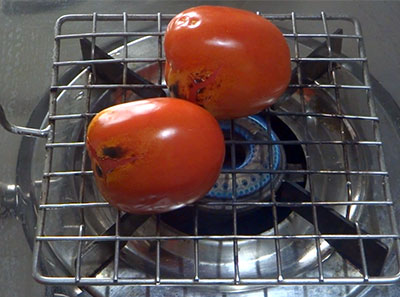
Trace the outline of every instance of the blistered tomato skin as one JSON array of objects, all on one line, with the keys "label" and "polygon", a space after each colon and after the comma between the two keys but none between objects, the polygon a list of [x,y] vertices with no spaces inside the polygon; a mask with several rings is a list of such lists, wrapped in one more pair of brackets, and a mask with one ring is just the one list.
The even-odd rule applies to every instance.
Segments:
[{"label": "blistered tomato skin", "polygon": [[166,30],[164,47],[166,56],[166,63],[165,76],[167,84],[173,96],[186,99],[204,107],[216,117],[222,119],[236,118],[257,113],[273,104],[286,89],[290,79],[291,66],[289,48],[282,34],[277,27],[267,20],[251,12],[232,8],[216,6],[199,6],[184,11],[172,19]]},{"label": "blistered tomato skin", "polygon": [[214,117],[202,108],[184,100],[169,98],[155,98],[116,105],[105,110],[96,115],[89,125],[86,142],[94,174],[95,181],[103,197],[113,205],[126,212],[142,214],[149,214],[166,212],[196,201],[205,195],[217,180],[223,161],[225,150],[224,139],[220,128]]}]

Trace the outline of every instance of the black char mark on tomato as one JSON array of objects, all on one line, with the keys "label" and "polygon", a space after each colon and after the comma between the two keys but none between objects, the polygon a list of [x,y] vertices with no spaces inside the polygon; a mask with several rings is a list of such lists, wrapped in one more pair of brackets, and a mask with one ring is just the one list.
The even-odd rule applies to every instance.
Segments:
[{"label": "black char mark on tomato", "polygon": [[117,159],[123,157],[125,154],[124,150],[121,147],[117,146],[114,146],[110,147],[104,147],[102,150],[102,154],[103,152],[104,157],[108,157],[113,159]]},{"label": "black char mark on tomato", "polygon": [[210,99],[210,96],[202,96],[202,95],[207,87],[210,92],[214,86],[218,88],[222,85],[216,82],[218,75],[222,67],[220,67],[211,73],[203,69],[203,70],[199,72],[193,73],[191,78],[192,82],[189,86],[189,100],[203,106],[204,102]]}]

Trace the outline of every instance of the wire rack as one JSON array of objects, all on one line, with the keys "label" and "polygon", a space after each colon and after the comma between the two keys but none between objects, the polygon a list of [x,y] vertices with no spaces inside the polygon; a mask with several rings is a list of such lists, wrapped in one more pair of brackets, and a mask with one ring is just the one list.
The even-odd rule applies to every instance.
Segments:
[{"label": "wire rack", "polygon": [[[380,284],[396,282],[399,278],[399,259],[398,234],[393,203],[391,199],[380,134],[378,128],[379,120],[376,114],[370,83],[366,53],[360,26],[357,20],[343,16],[329,16],[322,12],[319,16],[299,16],[294,13],[278,15],[259,14],[277,23],[286,23],[291,30],[283,34],[292,45],[292,65],[297,67],[298,83],[288,86],[297,90],[302,103],[300,111],[281,111],[272,109],[266,112],[266,122],[269,127],[272,116],[287,117],[305,123],[305,130],[309,129],[309,119],[324,118],[337,121],[340,133],[344,134],[346,122],[356,122],[369,126],[370,137],[348,141],[343,138],[335,140],[317,140],[307,139],[286,141],[269,139],[258,143],[267,146],[270,151],[273,145],[302,145],[306,160],[312,159],[313,144],[338,146],[342,152],[341,168],[315,168],[308,163],[305,169],[288,168],[275,170],[271,167],[255,172],[261,174],[291,174],[302,176],[308,180],[311,202],[297,203],[277,202],[275,190],[271,188],[271,201],[265,202],[239,201],[235,182],[238,173],[250,173],[244,169],[236,169],[235,157],[240,140],[227,139],[227,145],[232,156],[231,169],[223,169],[223,173],[230,174],[233,182],[232,199],[218,203],[230,206],[233,225],[231,235],[199,235],[197,211],[193,218],[195,227],[192,235],[161,235],[158,230],[156,234],[121,236],[119,229],[121,213],[117,213],[115,233],[104,236],[85,234],[85,222],[83,215],[77,234],[46,233],[46,226],[53,224],[48,214],[66,210],[81,213],[83,209],[111,207],[105,202],[87,202],[84,185],[94,172],[86,169],[88,162],[83,141],[57,142],[57,129],[66,119],[83,119],[85,136],[87,126],[94,114],[89,109],[92,91],[96,90],[162,87],[162,64],[165,60],[162,46],[165,24],[174,16],[167,14],[85,14],[67,15],[60,18],[55,25],[55,42],[49,113],[49,131],[45,148],[46,152],[33,261],[34,276],[39,281],[52,284],[99,285],[149,285],[212,286],[221,285],[244,286],[291,284]],[[88,67],[97,63],[111,62],[105,60],[61,60],[62,41],[83,38],[89,38],[94,45],[99,38],[113,37],[122,39],[124,57],[116,57],[112,62],[124,64],[124,82],[126,82],[127,64],[136,62],[159,63],[159,81],[153,85],[99,84],[90,81],[86,84],[59,85],[60,68],[72,66]],[[371,231],[368,225],[363,226],[370,234],[323,234],[318,227],[316,209],[321,206],[340,206],[382,209],[384,216],[388,221],[388,231]],[[359,240],[363,264],[363,268],[359,275],[353,276],[326,275],[320,244],[326,239]],[[274,242],[277,272],[274,278],[242,278],[239,246],[240,240],[250,240]],[[283,240],[310,241],[315,242],[317,275],[310,277],[286,277],[283,271],[280,245]],[[120,243],[127,241],[149,241],[155,244],[155,268],[148,278],[120,277]],[[204,240],[212,240],[232,243],[233,274],[231,278],[202,276],[199,272],[199,260],[202,256],[198,244]],[[162,256],[161,249],[162,243],[170,240],[192,242],[194,249],[194,268],[192,277],[179,278],[163,277],[160,266]],[[82,249],[86,243],[103,241],[115,244],[112,276],[99,278],[84,274],[81,268]],[[69,275],[44,275],[40,269],[40,262],[44,255],[45,246],[56,242],[76,244],[76,263]],[[244,205],[272,208],[273,222],[273,234],[248,235],[239,233],[237,224],[238,208]],[[393,271],[385,269],[380,276],[369,276],[362,242],[367,239],[379,239],[391,246],[397,265]],[[312,234],[281,234],[277,213],[278,209],[285,207],[310,207],[313,211],[314,228]],[[314,196],[315,176],[343,176],[347,195],[336,201],[316,200]],[[158,56],[137,59],[129,57],[127,47],[129,38],[137,38],[144,36],[152,36],[158,39]],[[61,114],[57,112],[57,98],[61,92],[71,92],[80,89],[83,93],[87,108],[79,113]],[[53,167],[53,156],[57,149],[82,147],[81,170],[67,170]],[[307,110],[306,89],[332,93],[336,107],[336,112],[311,112]],[[54,180],[66,179],[72,177],[81,181],[78,201],[66,202],[63,197],[51,197]],[[303,82],[301,68],[304,61],[319,62],[329,62],[328,75],[330,79],[326,82]],[[380,187],[376,189],[377,194],[370,199],[356,201],[352,199],[352,179],[359,176],[367,177]],[[372,157],[377,168],[352,169],[349,159],[349,147],[367,147],[373,151]],[[346,63],[357,64],[363,73],[360,84],[349,84],[337,81],[338,66]],[[306,57],[301,51],[300,41],[311,38],[327,42],[328,57]],[[342,108],[342,95],[345,91],[361,93],[360,113],[345,113]],[[331,49],[331,38],[341,38],[352,46],[354,56],[334,56]],[[76,22],[91,24],[91,31],[80,33],[63,33],[63,27]],[[155,31],[132,31],[128,27],[136,22],[148,22],[154,25]],[[98,22],[122,25],[123,31],[107,32],[99,29]],[[346,23],[354,31],[346,34],[336,34],[329,32],[339,23]],[[312,22],[321,29],[316,33],[303,32],[301,24]],[[232,132],[236,121],[231,121]]]}]

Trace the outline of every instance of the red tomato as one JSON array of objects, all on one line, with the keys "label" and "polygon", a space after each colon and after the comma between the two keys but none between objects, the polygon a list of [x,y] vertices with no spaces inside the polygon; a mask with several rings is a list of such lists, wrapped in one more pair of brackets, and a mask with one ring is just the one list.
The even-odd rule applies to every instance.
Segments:
[{"label": "red tomato", "polygon": [[171,98],[155,98],[116,105],[102,111],[94,117],[89,126],[87,134],[87,147],[92,163],[96,183],[103,196],[111,204],[124,211],[134,213],[161,213],[178,208],[194,201],[204,196],[217,180],[224,158],[225,148],[223,134],[215,118],[204,109],[187,101]]},{"label": "red tomato", "polygon": [[165,38],[166,69],[165,74],[167,84],[174,97],[183,98],[203,106],[215,116],[221,119],[242,117],[257,113],[273,104],[286,89],[290,80],[291,67],[290,62],[290,53],[287,43],[278,28],[269,21],[251,12],[232,8],[216,6],[199,6],[184,11],[173,18],[167,27]]}]

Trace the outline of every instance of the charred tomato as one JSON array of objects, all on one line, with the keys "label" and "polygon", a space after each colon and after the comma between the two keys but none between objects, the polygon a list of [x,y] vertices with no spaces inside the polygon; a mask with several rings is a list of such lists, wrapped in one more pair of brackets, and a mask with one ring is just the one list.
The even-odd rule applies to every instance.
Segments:
[{"label": "charred tomato", "polygon": [[202,108],[187,101],[171,98],[154,98],[116,105],[106,109],[97,114],[89,124],[86,142],[94,174],[95,181],[103,197],[111,204],[124,211],[132,213],[160,213],[172,210],[193,202],[205,195],[217,180],[223,162],[225,151],[224,138],[218,123],[212,115]]},{"label": "charred tomato", "polygon": [[251,12],[233,8],[218,6],[199,6],[184,11],[174,17],[170,22],[166,30],[164,47],[166,56],[165,78],[171,93],[174,97],[182,98],[198,104],[204,107],[216,117],[222,119],[237,118],[257,113],[273,104],[288,86],[291,71],[290,52],[285,39],[279,29],[268,20]]}]

